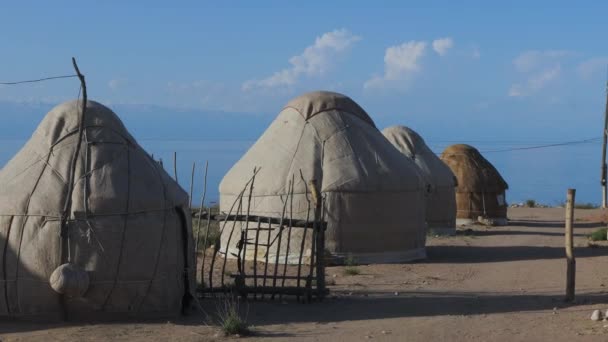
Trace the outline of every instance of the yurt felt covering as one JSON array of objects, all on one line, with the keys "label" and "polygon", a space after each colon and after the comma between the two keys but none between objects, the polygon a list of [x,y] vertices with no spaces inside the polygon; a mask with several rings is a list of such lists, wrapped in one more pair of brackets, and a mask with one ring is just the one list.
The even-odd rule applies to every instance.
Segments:
[{"label": "yurt felt covering", "polygon": [[[192,294],[195,279],[193,271],[194,255],[190,215],[186,215],[189,197],[138,144],[111,110],[93,101],[87,101],[83,125],[81,125],[82,101],[71,101],[58,106],[48,113],[27,143],[0,172],[0,316],[80,319],[87,318],[116,318],[124,316],[172,316],[180,313],[185,298]],[[86,272],[90,282],[80,298],[57,294],[49,284],[49,277],[60,265],[67,263]],[[64,234],[62,238],[62,221],[66,222]],[[74,185],[69,199],[71,181]]]},{"label": "yurt felt covering", "polygon": [[426,217],[428,227],[431,231],[444,234],[450,234],[455,232],[456,220],[456,209],[455,190],[456,182],[455,177],[450,169],[426,144],[422,137],[410,128],[403,126],[393,126],[387,128],[382,131],[384,135],[404,156],[413,160],[420,169],[428,186]]},{"label": "yurt felt covering", "polygon": [[507,213],[507,207],[505,195],[508,185],[496,168],[485,158],[481,154],[477,149],[469,145],[461,144],[457,144],[448,147],[444,150],[441,156],[442,161],[448,165],[456,177],[458,183],[456,191],[457,213],[457,219],[476,219],[480,216],[491,218],[506,219]]},{"label": "yurt felt covering", "polygon": [[[329,92],[313,92],[301,96],[288,103],[258,140],[224,177],[220,186],[220,209],[227,214],[255,168],[259,168],[253,187],[250,214],[275,217],[282,217],[282,209],[286,206],[286,217],[301,220],[314,217],[313,209],[309,207],[306,195],[308,181],[315,180],[323,198],[323,219],[327,220],[326,245],[328,253],[340,257],[351,257],[361,263],[406,261],[425,257],[425,212],[424,185],[418,168],[412,161],[405,158],[386,140],[365,111],[351,99],[343,95]],[[288,254],[284,241],[279,251],[276,244],[268,249],[269,254],[292,261],[296,259],[301,246],[292,244]],[[229,255],[237,253],[236,246],[238,233],[234,233],[229,242],[228,225],[221,237],[222,248],[228,247]],[[303,229],[294,229],[291,241],[300,241]],[[286,198],[293,180],[293,203]],[[242,211],[247,207],[248,197],[246,193],[241,200]],[[310,255],[310,242],[306,242],[304,254]],[[240,233],[244,225],[236,224]],[[273,241],[278,230],[273,230]],[[264,247],[258,253],[266,254]]]}]

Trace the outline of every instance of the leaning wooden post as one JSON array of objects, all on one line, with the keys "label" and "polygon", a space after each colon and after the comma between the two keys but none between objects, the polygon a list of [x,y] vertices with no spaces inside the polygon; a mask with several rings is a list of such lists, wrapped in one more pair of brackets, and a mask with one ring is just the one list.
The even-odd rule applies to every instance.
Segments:
[{"label": "leaning wooden post", "polygon": [[315,208],[314,219],[316,224],[315,225],[318,230],[316,236],[316,241],[312,241],[316,246],[316,269],[317,295],[320,300],[322,300],[325,294],[325,249],[324,244],[325,240],[325,230],[326,228],[324,222],[321,222],[322,218],[321,213],[323,203],[322,202],[322,198],[316,180],[313,179],[309,181],[309,186],[311,193],[312,201]]},{"label": "leaning wooden post", "polygon": [[179,184],[178,180],[177,169],[177,152],[174,152],[173,157],[174,176],[175,182]]},{"label": "leaning wooden post", "polygon": [[575,295],[575,285],[576,263],[573,251],[573,225],[574,211],[575,195],[576,189],[568,189],[567,194],[565,222],[565,246],[567,265],[566,300],[568,302],[573,302]]},{"label": "leaning wooden post", "polygon": [[[189,194],[190,198],[189,201],[189,207],[192,208],[193,189],[194,185],[194,178],[195,174],[196,162],[193,162],[192,169],[190,185],[190,190]],[[200,216],[199,219],[200,221]]]},{"label": "leaning wooden post", "polygon": [[606,163],[606,155],[608,139],[608,81],[607,79],[606,90],[606,98],[604,122],[603,139],[602,149],[601,164],[601,174],[602,196],[602,208],[607,208],[607,201],[608,193],[607,184],[608,180],[607,178],[608,166]]}]

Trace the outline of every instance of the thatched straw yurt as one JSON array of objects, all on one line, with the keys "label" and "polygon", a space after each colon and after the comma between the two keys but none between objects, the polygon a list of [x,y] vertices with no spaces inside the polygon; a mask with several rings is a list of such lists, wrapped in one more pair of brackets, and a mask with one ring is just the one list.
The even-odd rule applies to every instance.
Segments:
[{"label": "thatched straw yurt", "polygon": [[87,101],[85,115],[82,121],[82,101],[71,101],[57,106],[47,114],[29,141],[0,172],[0,276],[0,316],[39,319],[115,319],[121,317],[154,317],[179,315],[194,291],[194,251],[187,195],[137,143],[117,116],[107,107],[92,101]]},{"label": "thatched straw yurt", "polygon": [[[220,186],[220,210],[227,213],[255,168],[260,168],[254,183],[250,213],[254,215],[281,217],[291,180],[295,179],[293,203],[287,206],[287,214],[298,220],[314,217],[306,199],[306,183],[315,179],[322,195],[324,219],[328,222],[326,237],[327,252],[336,257],[351,257],[361,263],[401,262],[425,257],[425,201],[422,177],[415,163],[402,156],[384,137],[364,110],[348,96],[330,92],[311,92],[291,100],[258,140],[224,177]],[[222,249],[228,244],[229,255],[236,254],[237,237],[243,228],[240,224],[230,241],[227,228],[221,236]],[[284,243],[278,251],[281,260],[297,261],[301,246],[292,246],[288,253]],[[304,229],[292,231],[292,241],[298,241]],[[269,254],[276,257],[278,247],[275,243],[270,247]],[[310,243],[306,243],[304,254],[310,256]],[[244,198],[242,208],[246,208],[248,199]],[[259,255],[265,254],[266,250],[260,247]],[[253,235],[245,237],[253,240]]]},{"label": "thatched straw yurt", "polygon": [[465,144],[457,144],[445,148],[440,159],[448,165],[456,177],[458,183],[456,191],[457,215],[457,225],[467,224],[477,220],[481,217],[490,221],[496,225],[502,225],[507,223],[507,206],[505,193],[508,188],[508,184],[493,165],[481,155],[479,151],[473,147]]},{"label": "thatched straw yurt", "polygon": [[455,233],[456,221],[455,177],[452,172],[426,144],[422,137],[412,129],[404,126],[394,126],[384,129],[382,132],[387,139],[404,155],[415,162],[421,170],[427,185],[427,201],[426,220],[429,231],[433,233],[450,235]]}]

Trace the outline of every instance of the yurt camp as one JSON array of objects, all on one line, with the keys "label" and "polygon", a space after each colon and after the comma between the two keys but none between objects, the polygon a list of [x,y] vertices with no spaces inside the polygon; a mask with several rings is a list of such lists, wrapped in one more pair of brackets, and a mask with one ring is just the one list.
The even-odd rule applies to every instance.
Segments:
[{"label": "yurt camp", "polygon": [[99,319],[123,317],[154,317],[179,315],[194,290],[195,277],[193,273],[194,251],[188,203],[188,196],[138,144],[114,112],[97,102],[70,101],[57,106],[48,113],[27,143],[0,172],[0,268],[0,316],[39,319]]},{"label": "yurt camp", "polygon": [[456,144],[446,148],[441,155],[441,160],[448,165],[456,177],[457,181],[456,197],[457,211],[457,224],[460,225],[478,221],[480,217],[494,225],[507,225],[507,206],[505,194],[508,185],[496,168],[473,147],[465,144]]},{"label": "yurt camp", "polygon": [[426,220],[429,231],[433,233],[445,235],[451,235],[455,233],[456,223],[456,208],[455,189],[456,183],[454,174],[452,172],[426,144],[422,137],[412,129],[404,126],[392,126],[381,131],[384,135],[403,155],[416,163],[420,169],[427,185],[427,199]]},{"label": "yurt camp", "polygon": [[[322,196],[323,218],[327,223],[326,250],[336,259],[351,257],[360,263],[401,262],[425,257],[425,191],[422,177],[415,163],[401,155],[383,136],[367,113],[349,97],[331,92],[320,91],[305,94],[290,101],[257,141],[227,173],[220,184],[220,210],[228,213],[255,168],[258,170],[251,195],[250,214],[274,217],[282,217],[291,185],[293,196],[287,208],[290,218],[302,220],[313,216],[309,204],[307,183],[314,179]],[[294,260],[301,250],[300,246],[292,246],[289,251],[274,244],[262,252]],[[221,236],[221,247],[228,250],[228,255],[237,254],[235,238],[231,240],[227,230]],[[305,254],[310,255],[310,244],[305,244]],[[240,223],[236,226],[242,231],[244,227]],[[302,234],[302,229],[292,234]],[[280,231],[275,229],[270,234]]]}]

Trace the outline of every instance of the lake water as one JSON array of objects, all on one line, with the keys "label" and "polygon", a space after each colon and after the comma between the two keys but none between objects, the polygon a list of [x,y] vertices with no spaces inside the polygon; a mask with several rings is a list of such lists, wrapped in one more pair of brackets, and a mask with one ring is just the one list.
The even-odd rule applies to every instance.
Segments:
[{"label": "lake water", "polygon": [[[598,143],[555,147],[532,150],[522,150],[506,152],[484,153],[485,157],[493,163],[509,184],[506,200],[510,203],[519,203],[531,198],[540,203],[553,205],[564,202],[567,188],[577,188],[576,198],[579,203],[584,202],[601,203],[601,190],[599,182],[601,145]],[[172,174],[173,151],[178,152],[178,180],[185,189],[189,188],[191,167],[193,162],[198,162],[195,185],[195,200],[201,196],[203,187],[203,169],[205,160],[209,160],[208,195],[209,202],[218,200],[218,186],[223,176],[230,168],[244,154],[254,141],[246,140],[140,140],[140,144],[157,159],[162,157],[166,169]],[[14,140],[0,140],[0,165],[4,165],[24,144],[25,140],[12,139]],[[513,143],[480,143],[475,146],[481,151],[486,151],[514,147]],[[434,142],[428,143],[434,151],[442,151],[449,143]]]}]

